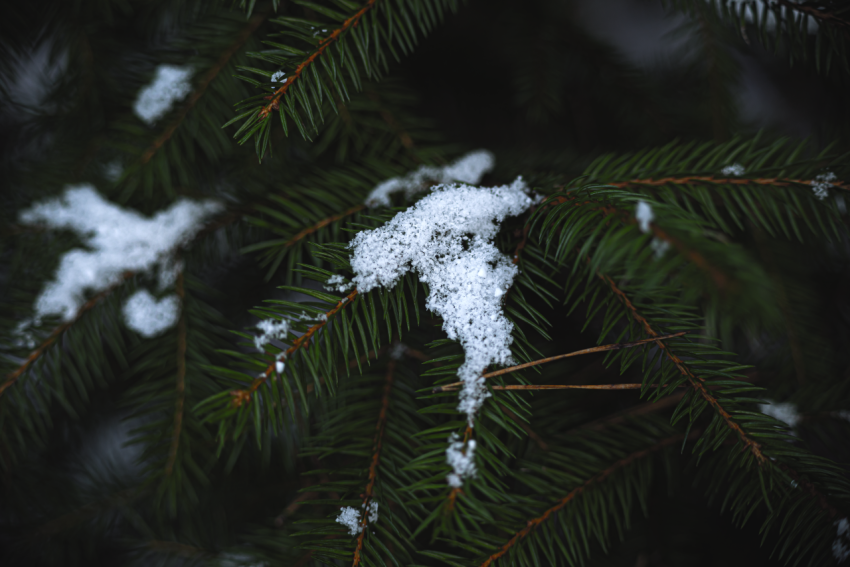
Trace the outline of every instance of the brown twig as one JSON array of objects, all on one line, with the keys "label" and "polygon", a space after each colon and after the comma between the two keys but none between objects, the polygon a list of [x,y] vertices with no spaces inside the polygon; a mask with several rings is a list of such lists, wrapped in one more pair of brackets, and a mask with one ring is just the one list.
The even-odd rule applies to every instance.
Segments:
[{"label": "brown twig", "polygon": [[174,422],[168,460],[165,469],[165,473],[167,477],[171,476],[176,461],[182,427],[185,393],[186,356],[187,348],[187,330],[184,301],[185,297],[183,270],[178,273],[176,284],[176,293],[178,297],[181,311],[178,322],[177,345],[177,368],[176,391]]},{"label": "brown twig", "polygon": [[646,333],[655,339],[657,345],[676,366],[682,375],[686,377],[696,392],[707,401],[726,423],[728,427],[736,433],[747,448],[755,457],[760,466],[767,461],[761,450],[761,445],[749,436],[743,429],[719,403],[706,387],[703,380],[694,374],[679,357],[674,354],[664,343],[658,334],[644,317],[640,315],[625,293],[620,290],[612,279],[608,276],[597,273],[598,277],[610,287],[612,291],[631,313],[633,318],[641,325]]},{"label": "brown twig", "polygon": [[[552,357],[545,358],[484,374],[483,378],[490,378],[514,372],[542,364],[558,360],[581,355],[633,347],[657,341],[657,340],[673,338],[685,335],[688,331],[684,331],[655,338],[647,339],[626,343],[618,343],[594,347]],[[431,392],[435,393],[449,391],[462,385],[462,382],[457,382],[434,388]]]},{"label": "brown twig", "polygon": [[239,50],[252,34],[262,23],[270,12],[257,14],[250,19],[248,24],[233,43],[219,58],[214,66],[208,70],[198,86],[166,129],[145,151],[139,159],[139,164],[146,164],[166,141],[168,141],[194,106],[203,95],[211,83],[223,69],[235,53]]},{"label": "brown twig", "polygon": [[[573,500],[592,486],[603,481],[613,473],[637,460],[645,457],[664,448],[681,442],[684,438],[684,434],[678,434],[658,442],[650,447],[633,453],[613,464],[570,492],[554,506],[548,509],[540,516],[528,521],[526,527],[514,534],[514,536],[495,553],[482,563],[480,567],[486,567],[504,555],[516,544],[528,535],[541,524],[554,514],[562,509]],[[687,439],[692,439],[699,435],[699,431],[692,431]]]},{"label": "brown twig", "polygon": [[[593,390],[638,390],[645,386],[640,383],[626,383],[622,384],[581,385],[517,385],[491,386],[495,390],[519,390],[524,391],[547,390],[563,390],[570,389]],[[665,383],[659,387],[669,387]]]},{"label": "brown twig", "polygon": [[[811,181],[786,178],[716,178],[712,176],[687,176],[683,177],[667,177],[655,180],[651,178],[645,179],[635,179],[619,182],[604,183],[607,185],[617,187],[624,187],[632,185],[645,186],[659,186],[669,184],[687,185],[704,183],[722,185],[767,185],[780,187],[801,185],[811,187]],[[830,185],[846,190],[850,190],[850,183],[839,181],[832,181]]]},{"label": "brown twig", "polygon": [[[286,359],[293,353],[299,349],[308,345],[310,340],[315,333],[327,324],[328,319],[353,301],[358,294],[356,289],[344,298],[332,309],[325,314],[325,320],[319,322],[311,327],[302,335],[293,341],[292,345],[284,352],[282,359]],[[232,398],[231,402],[234,407],[239,407],[246,403],[250,403],[253,393],[264,383],[269,379],[275,370],[276,362],[272,362],[260,376],[254,380],[248,389],[243,389],[230,391]]]},{"label": "brown twig", "polygon": [[384,431],[386,424],[391,392],[396,364],[395,360],[389,360],[380,411],[376,427],[376,431],[373,449],[373,455],[369,470],[368,483],[363,497],[362,514],[360,525],[361,530],[357,540],[352,567],[357,567],[360,563],[362,547],[365,536],[370,504],[373,498],[374,488],[376,482]]},{"label": "brown twig", "polygon": [[284,245],[285,247],[289,247],[304,238],[317,231],[325,226],[364,209],[365,205],[361,204],[353,207],[343,212],[326,218],[309,227],[302,230],[287,241]]},{"label": "brown twig", "polygon": [[281,98],[288,90],[300,77],[303,71],[322,55],[327,48],[340,38],[343,32],[351,28],[356,27],[360,20],[375,4],[377,0],[369,0],[358,12],[344,21],[340,27],[336,29],[327,37],[323,39],[316,50],[296,68],[292,75],[288,76],[286,82],[270,97],[270,101],[259,113],[259,120],[265,120],[272,111],[279,108]]}]

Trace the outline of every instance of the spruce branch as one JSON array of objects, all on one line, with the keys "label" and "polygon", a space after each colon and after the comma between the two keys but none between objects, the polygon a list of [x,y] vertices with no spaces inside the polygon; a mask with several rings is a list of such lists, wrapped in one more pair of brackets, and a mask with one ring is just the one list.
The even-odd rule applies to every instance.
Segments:
[{"label": "spruce branch", "polygon": [[[811,180],[806,180],[787,178],[736,178],[705,176],[684,176],[680,177],[666,177],[658,179],[648,178],[638,178],[617,182],[606,182],[606,185],[617,187],[640,186],[689,185],[707,184],[712,185],[762,185],[780,187],[802,187],[811,188]],[[829,183],[834,187],[850,192],[850,183],[836,180]]]},{"label": "spruce branch", "polygon": [[[283,353],[283,359],[287,358],[293,353],[303,347],[307,347],[312,336],[320,329],[325,326],[330,318],[348,305],[351,304],[358,294],[358,290],[356,288],[344,298],[338,302],[336,306],[325,314],[325,319],[312,326],[302,335],[293,341],[292,345]],[[254,380],[249,388],[245,389],[231,390],[231,406],[237,408],[243,405],[251,402],[253,393],[273,375],[277,362],[275,361],[270,364],[262,374]]]},{"label": "spruce branch", "polygon": [[[487,567],[510,551],[510,549],[531,533],[541,524],[593,486],[602,482],[612,474],[636,461],[644,458],[667,447],[677,444],[687,438],[684,434],[676,434],[660,441],[645,449],[639,450],[616,462],[571,491],[556,504],[548,509],[541,515],[528,521],[527,526],[518,532],[495,553],[490,555],[479,567]],[[694,439],[700,435],[701,431],[693,431],[687,436],[688,440]]]},{"label": "spruce branch", "polygon": [[283,246],[289,248],[301,240],[330,224],[365,209],[365,205],[361,204],[350,208],[338,214],[332,215],[323,219],[312,225],[304,229],[285,242]]},{"label": "spruce branch", "polygon": [[166,128],[142,154],[138,161],[139,165],[143,165],[149,162],[156,153],[172,136],[192,109],[204,94],[209,86],[231,59],[248,40],[251,36],[270,14],[270,10],[255,15],[250,19],[248,24],[229,47],[225,50],[213,66],[205,73],[198,86],[182,106],[179,112],[173,119]]},{"label": "spruce branch", "polygon": [[693,388],[721,417],[730,429],[737,434],[741,441],[756,459],[759,465],[764,465],[767,460],[761,449],[761,445],[748,435],[744,430],[720,404],[717,398],[713,396],[705,385],[703,379],[695,375],[681,359],[673,353],[660,337],[650,324],[637,310],[628,297],[609,276],[597,272],[598,277],[609,286],[613,293],[626,307],[631,313],[636,322],[641,326],[647,334],[656,339],[656,344],[687,379]]},{"label": "spruce branch", "polygon": [[377,423],[372,457],[369,469],[368,483],[363,496],[362,511],[362,517],[360,521],[361,530],[357,540],[352,567],[360,565],[364,539],[366,534],[366,527],[371,503],[373,499],[374,491],[380,459],[384,431],[386,424],[392,386],[393,385],[396,362],[390,359],[387,368],[384,389]]}]

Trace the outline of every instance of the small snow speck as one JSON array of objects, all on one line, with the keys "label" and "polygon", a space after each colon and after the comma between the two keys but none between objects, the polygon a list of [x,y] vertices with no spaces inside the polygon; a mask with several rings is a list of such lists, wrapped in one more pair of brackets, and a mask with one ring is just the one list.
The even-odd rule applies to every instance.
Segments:
[{"label": "small snow speck", "polygon": [[741,164],[736,163],[729,165],[725,166],[721,171],[723,175],[731,177],[739,177],[743,176],[745,172],[745,168]]},{"label": "small snow speck", "polygon": [[170,65],[160,65],[157,69],[153,82],[141,89],[134,105],[134,111],[147,125],[152,125],[169,112],[175,102],[181,100],[190,93],[192,88],[190,81],[192,74],[192,69],[188,67],[182,67]]},{"label": "small snow speck", "polygon": [[[347,527],[351,536],[356,536],[364,530],[361,524],[361,512],[353,507],[344,507],[340,509],[340,512],[335,521]],[[369,503],[368,516],[368,522],[375,523],[378,519],[378,504],[375,500]],[[364,505],[360,507],[365,507],[365,503]]]},{"label": "small snow speck", "polygon": [[158,300],[147,290],[139,290],[126,301],[123,307],[123,312],[127,326],[147,338],[151,338],[174,326],[179,318],[180,308],[180,302],[177,295],[171,295]]},{"label": "small snow speck", "polygon": [[474,455],[476,447],[476,441],[472,439],[468,440],[464,447],[464,443],[456,433],[452,433],[449,438],[449,445],[446,451],[446,455],[447,463],[452,467],[453,472],[447,475],[447,481],[449,485],[455,488],[461,488],[464,478],[473,478],[477,475],[477,471],[474,461]]},{"label": "small snow speck", "polygon": [[829,188],[833,186],[832,182],[837,180],[837,176],[832,172],[827,172],[817,176],[810,183],[812,187],[812,190],[816,198],[823,201],[829,194]]},{"label": "small snow speck", "polygon": [[782,403],[759,404],[759,410],[763,413],[785,423],[793,428],[798,424],[801,418],[796,406],[790,402]]},{"label": "small snow speck", "polygon": [[263,332],[258,336],[254,337],[254,344],[258,351],[264,351],[264,346],[273,340],[281,340],[285,338],[290,328],[290,321],[285,319],[281,320],[268,319],[259,321],[255,326]]},{"label": "small snow speck", "polygon": [[654,221],[655,217],[654,213],[651,207],[647,202],[640,200],[637,205],[635,213],[635,217],[638,223],[641,232],[646,233],[650,232],[650,224]]}]

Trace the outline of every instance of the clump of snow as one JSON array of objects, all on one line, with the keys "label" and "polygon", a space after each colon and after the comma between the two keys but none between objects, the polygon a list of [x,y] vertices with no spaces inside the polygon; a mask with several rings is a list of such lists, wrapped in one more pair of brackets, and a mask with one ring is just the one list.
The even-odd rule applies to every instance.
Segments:
[{"label": "clump of snow", "polygon": [[493,240],[504,217],[520,215],[534,203],[522,179],[518,178],[511,186],[478,189],[464,185],[442,185],[407,210],[399,213],[383,227],[358,233],[350,244],[352,251],[351,265],[355,275],[353,282],[362,294],[380,286],[393,287],[406,272],[414,271],[429,288],[426,307],[442,317],[444,330],[450,339],[459,341],[467,357],[457,373],[463,383],[458,409],[467,415],[471,427],[474,415],[489,395],[481,372],[490,364],[511,364],[512,325],[502,313],[502,297],[517,274],[517,267],[493,245]]},{"label": "clump of snow", "polygon": [[464,448],[464,443],[460,438],[457,433],[452,433],[449,438],[449,446],[446,450],[446,455],[447,463],[452,467],[453,472],[447,475],[447,481],[449,485],[455,488],[461,488],[464,478],[475,478],[477,471],[474,461],[474,454],[476,446],[476,441],[472,439],[468,440]]},{"label": "clump of snow", "polygon": [[722,174],[726,176],[741,177],[745,172],[745,168],[741,164],[735,163],[724,167],[721,171]]},{"label": "clump of snow", "polygon": [[850,545],[848,545],[848,536],[850,536],[850,526],[846,517],[833,523],[837,528],[836,538],[833,543],[832,548],[834,557],[838,560],[838,563],[843,563],[850,555]]},{"label": "clump of snow", "polygon": [[276,372],[278,375],[282,375],[284,371],[285,367],[285,363],[284,363],[280,360],[279,360],[275,362],[275,368]]},{"label": "clump of snow", "polygon": [[641,232],[646,233],[650,232],[650,224],[655,220],[655,216],[651,206],[646,201],[639,200],[635,212],[635,218],[637,221]]},{"label": "clump of snow", "polygon": [[391,178],[377,185],[365,200],[366,204],[370,207],[387,206],[391,205],[390,196],[395,193],[403,192],[408,199],[431,184],[445,184],[453,182],[459,182],[472,185],[478,184],[482,176],[493,169],[495,162],[494,156],[486,150],[478,150],[469,153],[450,164],[442,167],[428,166],[422,166],[403,177]]},{"label": "clump of snow", "polygon": [[326,281],[325,289],[329,291],[337,291],[341,293],[345,293],[352,287],[350,283],[346,282],[345,278],[340,275],[335,275],[330,278]]},{"label": "clump of snow", "polygon": [[158,300],[148,291],[143,289],[138,291],[126,301],[123,307],[123,312],[127,326],[146,338],[150,338],[158,335],[175,325],[179,317],[180,311],[180,301],[177,295],[173,294]]},{"label": "clump of snow", "polygon": [[[275,82],[286,83],[289,78],[285,78],[286,73],[282,70],[275,72],[271,77],[271,82]],[[278,87],[272,87],[272,90],[274,90]]]},{"label": "clump of snow", "polygon": [[189,240],[201,227],[201,222],[208,216],[221,210],[221,205],[212,201],[196,202],[181,200],[149,219],[135,211],[123,209],[105,200],[89,185],[68,186],[62,197],[37,204],[18,215],[22,224],[44,224],[53,229],[68,229],[78,233],[89,250],[73,249],[62,257],[54,280],[49,282],[35,302],[36,320],[47,315],[61,315],[65,321],[71,321],[85,300],[85,293],[102,291],[121,281],[124,271],[147,272],[161,262],[164,256]]},{"label": "clump of snow", "polygon": [[669,242],[658,238],[653,238],[653,239],[650,245],[654,252],[655,259],[661,258],[666,253],[670,246]]},{"label": "clump of snow", "polygon": [[829,194],[829,188],[833,186],[832,182],[837,180],[837,176],[832,172],[826,172],[815,177],[815,179],[810,182],[814,196],[820,200],[824,200]]},{"label": "clump of snow", "polygon": [[267,319],[257,322],[256,327],[262,331],[261,335],[254,337],[253,342],[258,351],[264,351],[264,346],[273,340],[281,340],[285,338],[290,329],[290,321],[286,319],[280,320]]},{"label": "clump of snow", "polygon": [[408,348],[405,344],[401,342],[396,342],[390,350],[389,357],[394,360],[400,360],[404,357],[408,350]]},{"label": "clump of snow", "polygon": [[793,428],[799,423],[801,416],[794,404],[790,402],[782,402],[784,403],[759,404],[759,410],[766,415],[773,417],[785,423]]},{"label": "clump of snow", "polygon": [[181,100],[191,92],[192,88],[190,81],[193,72],[191,68],[164,64],[157,68],[153,82],[141,89],[134,105],[134,111],[147,125],[152,125],[169,112],[175,102]]},{"label": "clump of snow", "polygon": [[[341,524],[348,528],[350,536],[355,536],[362,532],[363,528],[361,524],[361,511],[353,507],[342,507],[340,513],[336,519],[336,522]],[[368,514],[368,519],[369,523],[375,523],[378,519],[378,503],[372,500],[369,505]],[[365,502],[360,508],[365,508]]]}]

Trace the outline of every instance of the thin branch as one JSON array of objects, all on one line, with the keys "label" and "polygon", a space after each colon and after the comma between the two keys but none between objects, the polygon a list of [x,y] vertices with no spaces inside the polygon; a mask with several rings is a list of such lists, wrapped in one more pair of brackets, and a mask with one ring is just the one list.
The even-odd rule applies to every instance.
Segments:
[{"label": "thin branch", "polygon": [[364,209],[365,205],[361,204],[353,207],[343,212],[326,218],[309,227],[302,230],[284,243],[284,247],[289,247],[291,246],[300,240],[314,233],[327,225],[353,214]]},{"label": "thin branch", "polygon": [[[685,185],[692,184],[741,185],[765,185],[781,187],[792,186],[804,186],[811,187],[811,181],[786,178],[716,178],[712,176],[687,176],[683,177],[667,177],[655,180],[651,178],[645,179],[635,179],[619,182],[604,183],[606,186],[625,187],[632,185],[647,186],[659,186],[668,184]],[[829,182],[834,187],[850,191],[850,183],[839,181]]]},{"label": "thin branch", "polygon": [[270,12],[267,12],[255,15],[233,43],[219,58],[214,66],[205,74],[198,87],[184,104],[179,113],[165,130],[140,157],[139,164],[145,164],[150,160],[166,141],[168,141],[194,106],[203,95],[211,83],[222,70],[233,56],[244,44],[253,33],[262,23]]},{"label": "thin branch", "polygon": [[[547,510],[540,516],[528,521],[527,526],[518,532],[495,553],[482,563],[480,567],[489,567],[491,563],[504,555],[516,544],[528,535],[551,516],[562,509],[573,500],[592,486],[603,481],[613,473],[637,460],[641,459],[653,453],[672,445],[677,444],[685,438],[684,434],[678,434],[658,442],[650,447],[633,453],[615,463],[570,492],[555,505]],[[699,435],[700,431],[692,431],[687,439],[692,439]]]},{"label": "thin branch", "polygon": [[[687,331],[665,335],[657,338],[646,339],[627,343],[618,343],[598,346],[552,357],[545,358],[484,374],[483,378],[490,378],[514,372],[542,364],[558,360],[581,355],[633,347],[663,339],[675,338],[687,334]],[[444,385],[445,386],[436,387],[431,391],[434,393],[448,391],[462,385],[462,381]]]},{"label": "thin branch", "polygon": [[839,27],[844,28],[845,34],[850,28],[850,22],[837,16],[833,13],[821,10],[814,7],[785,0],[762,0],[768,9],[775,5],[774,1],[780,5],[803,13],[808,14],[822,22],[826,22],[837,25]]},{"label": "thin branch", "polygon": [[[293,353],[299,349],[308,345],[311,338],[317,331],[327,324],[328,320],[339,311],[352,302],[358,294],[358,290],[356,289],[344,298],[332,309],[325,314],[325,320],[319,322],[311,327],[302,335],[293,341],[292,345],[283,353],[283,359],[287,358]],[[263,373],[252,382],[251,386],[247,389],[234,390],[230,392],[232,399],[231,403],[235,407],[239,407],[246,403],[250,403],[253,393],[264,383],[269,379],[275,370],[276,361],[271,363]]]},{"label": "thin branch", "polygon": [[[639,390],[645,386],[640,383],[626,383],[622,384],[581,385],[516,385],[492,386],[492,390],[519,390],[524,391],[547,390],[562,390],[571,389],[594,390]],[[665,383],[659,387],[669,387]]]},{"label": "thin branch", "polygon": [[177,368],[176,391],[175,410],[171,444],[167,463],[165,469],[166,478],[171,476],[177,455],[182,427],[184,408],[187,341],[187,329],[185,311],[185,304],[184,275],[182,269],[178,275],[176,283],[176,293],[178,297],[181,311],[178,323],[177,352]]},{"label": "thin branch", "polygon": [[547,451],[549,450],[549,446],[530,426],[530,425],[520,418],[504,405],[499,404],[499,406],[503,412],[520,426],[526,433],[542,450]]},{"label": "thin branch", "polygon": [[340,38],[343,33],[349,29],[356,26],[360,20],[375,4],[377,0],[369,0],[358,12],[344,21],[340,27],[336,29],[327,37],[323,39],[316,50],[298,66],[292,75],[288,76],[286,82],[270,97],[270,101],[259,113],[260,120],[265,120],[272,111],[279,108],[280,101],[283,96],[288,90],[300,77],[303,71],[313,63],[316,59],[322,55],[327,48]]},{"label": "thin branch", "polygon": [[767,461],[761,450],[761,445],[749,436],[743,429],[719,403],[717,399],[713,396],[705,385],[703,380],[694,374],[679,357],[674,354],[664,343],[660,335],[654,330],[646,319],[640,315],[625,293],[620,290],[609,276],[597,273],[598,277],[610,287],[612,291],[629,310],[634,318],[643,328],[647,334],[654,338],[657,345],[676,366],[682,375],[686,377],[696,392],[705,399],[724,420],[729,428],[733,430],[748,449],[755,457],[761,466]]},{"label": "thin branch", "polygon": [[395,360],[390,360],[388,364],[380,412],[376,427],[376,431],[373,449],[373,455],[369,470],[368,483],[363,497],[362,516],[360,523],[361,530],[357,540],[352,567],[360,566],[361,553],[366,532],[366,527],[370,505],[373,499],[374,487],[376,482],[384,431],[386,424],[391,392],[396,364]]},{"label": "thin branch", "polygon": [[0,387],[0,397],[5,390],[15,384],[20,377],[44,352],[53,343],[68,329],[81,318],[84,313],[90,310],[124,283],[128,279],[136,274],[131,271],[125,271],[121,276],[121,280],[99,293],[86,302],[77,312],[73,319],[55,328],[51,333],[28,357],[17,369],[7,375],[6,379]]}]

